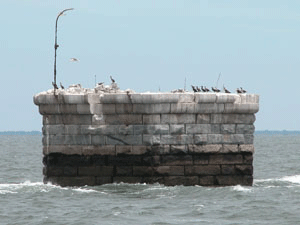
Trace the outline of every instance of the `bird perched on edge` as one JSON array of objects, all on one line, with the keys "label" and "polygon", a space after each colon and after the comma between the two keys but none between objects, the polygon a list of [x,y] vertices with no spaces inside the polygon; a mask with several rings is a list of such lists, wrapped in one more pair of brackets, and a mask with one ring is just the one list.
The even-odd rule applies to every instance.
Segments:
[{"label": "bird perched on edge", "polygon": [[110,78],[113,84],[114,82],[115,84],[115,81],[112,77],[111,75]]},{"label": "bird perched on edge", "polygon": [[225,87],[225,86],[223,86],[224,92],[227,93],[232,93],[227,89]]},{"label": "bird perched on edge", "polygon": [[53,87],[56,89],[58,89],[58,87],[56,83],[52,82]]},{"label": "bird perched on edge", "polygon": [[201,90],[197,85],[196,87],[197,91],[200,92],[201,92]]},{"label": "bird perched on edge", "polygon": [[244,90],[241,86],[240,89],[242,93],[246,93],[248,91]]},{"label": "bird perched on edge", "polygon": [[103,82],[98,83],[99,86],[105,83]]},{"label": "bird perched on edge", "polygon": [[192,88],[194,92],[198,92],[195,86],[191,85]]},{"label": "bird perched on edge", "polygon": [[219,92],[221,91],[217,88],[212,87],[212,90],[215,92]]},{"label": "bird perched on edge", "polygon": [[63,90],[64,88],[64,87],[60,81],[60,86]]},{"label": "bird perched on edge", "polygon": [[236,91],[238,94],[242,94],[243,92],[238,88],[237,87]]}]

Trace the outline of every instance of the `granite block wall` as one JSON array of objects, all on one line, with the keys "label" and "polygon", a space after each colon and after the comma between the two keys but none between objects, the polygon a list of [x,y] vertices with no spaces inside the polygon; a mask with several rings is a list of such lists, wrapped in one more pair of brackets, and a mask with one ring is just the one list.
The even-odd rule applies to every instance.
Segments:
[{"label": "granite block wall", "polygon": [[253,140],[255,114],[259,109],[259,96],[254,94],[196,93],[83,93],[76,94],[65,92],[60,92],[56,95],[45,92],[34,96],[34,103],[39,106],[39,111],[43,118],[43,145],[44,181],[66,186],[98,185],[115,182],[138,183],[159,183],[167,185],[205,185],[209,186],[242,185],[252,185],[253,179],[253,155],[254,151]]}]

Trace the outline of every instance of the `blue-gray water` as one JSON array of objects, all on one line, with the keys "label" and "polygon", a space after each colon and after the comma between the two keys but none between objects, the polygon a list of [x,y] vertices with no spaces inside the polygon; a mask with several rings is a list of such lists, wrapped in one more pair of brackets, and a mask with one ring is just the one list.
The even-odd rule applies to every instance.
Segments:
[{"label": "blue-gray water", "polygon": [[254,157],[254,187],[245,187],[239,186],[214,188],[197,186],[187,187],[182,186],[168,187],[157,184],[152,185],[140,184],[133,185],[125,184],[113,184],[95,187],[66,188],[42,183],[42,153],[41,136],[14,135],[0,135],[0,224],[136,224],[255,224],[300,224],[300,135],[264,135],[260,134],[255,136],[255,143],[256,151]]}]

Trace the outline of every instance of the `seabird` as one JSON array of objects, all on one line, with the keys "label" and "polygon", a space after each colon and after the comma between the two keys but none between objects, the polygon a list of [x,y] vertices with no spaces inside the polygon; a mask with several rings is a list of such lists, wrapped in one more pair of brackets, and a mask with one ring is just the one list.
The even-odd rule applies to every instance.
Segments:
[{"label": "seabird", "polygon": [[247,91],[243,89],[242,88],[241,86],[240,89],[242,93],[246,93]]},{"label": "seabird", "polygon": [[201,90],[204,92],[206,92],[206,90],[202,87],[204,86],[201,86]]},{"label": "seabird", "polygon": [[226,94],[227,93],[232,93],[230,91],[223,86],[223,88]]},{"label": "seabird", "polygon": [[197,85],[196,87],[197,91],[200,92],[201,92],[201,90]]},{"label": "seabird", "polygon": [[80,61],[76,58],[70,58],[70,62],[77,62]]},{"label": "seabird", "polygon": [[53,87],[56,89],[58,89],[58,87],[56,83],[52,82]]},{"label": "seabird", "polygon": [[236,90],[238,94],[239,92],[239,94],[244,93],[242,91],[237,88]]},{"label": "seabird", "polygon": [[60,86],[63,90],[64,88],[64,87],[60,81]]},{"label": "seabird", "polygon": [[191,85],[192,88],[194,92],[197,92],[197,90],[195,86]]},{"label": "seabird", "polygon": [[219,92],[221,91],[217,88],[212,87],[212,90],[215,92]]},{"label": "seabird", "polygon": [[105,83],[103,82],[98,83],[99,86]]},{"label": "seabird", "polygon": [[114,82],[115,84],[115,81],[112,77],[111,75],[110,78],[113,84]]},{"label": "seabird", "polygon": [[205,92],[210,92],[210,91],[205,85],[204,90],[205,88]]}]

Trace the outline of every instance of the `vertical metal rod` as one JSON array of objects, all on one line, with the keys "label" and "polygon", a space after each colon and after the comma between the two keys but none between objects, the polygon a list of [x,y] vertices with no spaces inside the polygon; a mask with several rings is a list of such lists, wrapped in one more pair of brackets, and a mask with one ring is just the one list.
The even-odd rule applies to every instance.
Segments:
[{"label": "vertical metal rod", "polygon": [[[55,46],[54,44],[55,52],[54,67],[54,86],[58,85],[57,84],[56,81],[56,61],[57,53],[57,49],[59,46],[57,43],[57,28],[58,20],[61,15],[63,15],[63,13],[69,10],[73,10],[73,8],[68,8],[70,9],[66,9],[60,12],[57,17],[56,19],[55,30]],[[54,96],[55,94],[55,86],[54,88]]]}]

